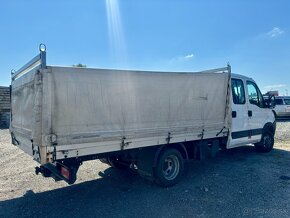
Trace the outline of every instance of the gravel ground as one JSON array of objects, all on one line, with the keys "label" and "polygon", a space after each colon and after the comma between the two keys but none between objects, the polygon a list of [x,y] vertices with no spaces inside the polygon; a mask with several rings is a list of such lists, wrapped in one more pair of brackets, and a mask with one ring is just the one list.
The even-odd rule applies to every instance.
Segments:
[{"label": "gravel ground", "polygon": [[275,138],[276,136],[276,141],[281,141],[290,140],[290,121],[284,120],[280,120],[282,121],[277,122],[277,128]]},{"label": "gravel ground", "polygon": [[181,182],[172,188],[161,188],[142,179],[131,171],[119,171],[97,161],[85,162],[80,168],[76,184],[70,186],[63,182],[54,182],[53,179],[34,175],[34,167],[38,165],[30,157],[11,144],[8,130],[0,130],[0,217],[118,217],[248,217],[290,217],[290,122],[278,122],[277,127],[275,148],[272,152],[265,154],[255,153],[253,147],[244,147],[221,152],[216,158],[206,161],[188,163],[186,172]]}]

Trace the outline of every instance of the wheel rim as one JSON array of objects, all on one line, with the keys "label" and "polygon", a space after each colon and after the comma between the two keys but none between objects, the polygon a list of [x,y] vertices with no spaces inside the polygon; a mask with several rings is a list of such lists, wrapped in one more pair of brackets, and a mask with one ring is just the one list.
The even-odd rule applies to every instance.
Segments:
[{"label": "wheel rim", "polygon": [[178,159],[179,158],[173,155],[170,155],[164,160],[163,165],[163,175],[166,180],[172,180],[176,178],[179,172],[180,168],[180,164]]},{"label": "wheel rim", "polygon": [[264,148],[268,148],[271,147],[272,143],[272,139],[271,136],[269,136],[268,134],[264,136],[263,139],[263,144]]}]

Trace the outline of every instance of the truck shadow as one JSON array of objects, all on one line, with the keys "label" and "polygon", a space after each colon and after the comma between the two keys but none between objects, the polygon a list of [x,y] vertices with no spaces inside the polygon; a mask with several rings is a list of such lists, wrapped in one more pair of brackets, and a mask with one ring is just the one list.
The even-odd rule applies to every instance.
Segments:
[{"label": "truck shadow", "polygon": [[198,162],[189,162],[183,180],[177,185],[170,188],[162,188],[140,178],[137,174],[130,171],[120,171],[110,167],[99,174],[102,178],[36,194],[31,189],[22,197],[0,202],[0,217],[79,217],[83,216],[90,217],[184,217],[193,216],[193,214],[208,217],[229,216],[262,215],[263,208],[271,207],[278,217],[282,217],[290,211],[286,200],[280,202],[289,193],[290,178],[289,170],[290,152],[283,150],[275,149],[271,153],[263,154],[255,153],[253,147],[241,147],[236,149],[221,152],[215,159]]}]

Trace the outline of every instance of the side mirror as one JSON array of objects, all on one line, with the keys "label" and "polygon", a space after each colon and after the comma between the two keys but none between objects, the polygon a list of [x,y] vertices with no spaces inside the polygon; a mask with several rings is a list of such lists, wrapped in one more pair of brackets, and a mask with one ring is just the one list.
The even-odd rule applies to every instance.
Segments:
[{"label": "side mirror", "polygon": [[276,105],[275,100],[275,96],[273,95],[269,95],[265,102],[267,107],[272,109],[275,108]]}]

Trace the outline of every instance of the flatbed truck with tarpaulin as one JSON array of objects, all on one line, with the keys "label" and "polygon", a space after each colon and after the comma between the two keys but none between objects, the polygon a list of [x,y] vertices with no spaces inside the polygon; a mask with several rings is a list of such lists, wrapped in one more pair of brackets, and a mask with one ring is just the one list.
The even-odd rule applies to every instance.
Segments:
[{"label": "flatbed truck with tarpaulin", "polygon": [[31,156],[41,165],[36,168],[36,174],[40,173],[46,177],[52,177],[56,180],[64,180],[70,184],[76,182],[79,166],[85,161],[97,159],[119,169],[128,167],[136,171],[143,177],[153,180],[159,185],[168,187],[177,184],[181,178],[184,168],[184,163],[189,160],[205,160],[216,155],[220,149],[226,149],[253,144],[258,152],[268,152],[273,148],[275,129],[276,128],[272,101],[265,101],[258,87],[253,79],[232,73],[230,64],[226,67],[198,72],[165,72],[101,69],[52,66],[46,64],[46,48],[42,45],[39,54],[20,69],[12,74],[11,91],[11,123],[10,130],[13,144],[17,146]]}]

